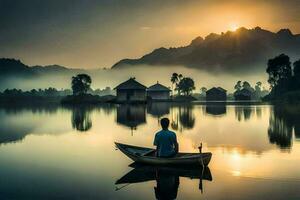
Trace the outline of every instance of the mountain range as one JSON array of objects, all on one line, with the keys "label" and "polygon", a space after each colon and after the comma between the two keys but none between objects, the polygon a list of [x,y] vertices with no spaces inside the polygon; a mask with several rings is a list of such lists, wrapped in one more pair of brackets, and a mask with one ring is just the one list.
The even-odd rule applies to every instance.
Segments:
[{"label": "mountain range", "polygon": [[167,48],[161,47],[137,59],[123,59],[112,66],[112,69],[116,69],[132,67],[138,67],[142,65],[161,66],[172,66],[177,65],[204,70],[211,72],[219,71],[230,72],[244,72],[256,70],[260,71],[265,70],[267,61],[268,59],[276,56],[279,54],[284,53],[299,59],[300,55],[300,34],[294,34],[288,29],[282,29],[275,33],[258,27],[251,29],[247,29],[242,27],[234,31],[229,31],[219,34],[211,33],[204,38],[198,37],[191,41],[189,45],[183,47],[173,48]]},{"label": "mountain range", "polygon": [[[152,66],[164,66],[168,67],[177,66],[181,66],[214,72],[219,71],[231,73],[234,72],[261,71],[265,71],[267,60],[280,54],[284,53],[294,58],[300,59],[300,34],[294,34],[288,29],[282,29],[276,33],[257,27],[253,29],[240,28],[235,31],[229,31],[219,34],[212,33],[203,38],[199,36],[192,40],[190,44],[184,47],[172,48],[167,48],[161,47],[137,59],[122,59],[111,67],[113,69],[125,69],[129,67]],[[74,73],[86,71],[82,69],[75,69],[58,65],[36,66],[29,66],[23,63],[19,60],[8,58],[0,58],[0,76],[9,76],[9,75],[25,77],[52,73]]]},{"label": "mountain range", "polygon": [[[229,31],[225,33],[217,34],[212,33],[204,38],[198,37],[191,41],[189,45],[183,47],[173,48],[160,48],[138,59],[124,59],[116,63],[110,70],[98,69],[76,69],[59,65],[35,66],[30,66],[25,64],[21,61],[13,58],[0,58],[0,91],[9,88],[19,88],[26,89],[51,87],[62,88],[70,88],[70,83],[71,77],[79,73],[88,73],[92,78],[94,87],[100,88],[104,86],[114,86],[131,77],[136,77],[145,84],[152,85],[154,80],[159,81],[168,85],[170,73],[176,72],[191,76],[197,81],[205,85],[220,84],[220,80],[228,88],[232,87],[232,81],[243,79],[255,82],[257,80],[266,81],[267,76],[266,71],[267,63],[268,59],[272,58],[282,53],[289,55],[292,61],[300,58],[300,35],[294,34],[288,29],[283,29],[275,33],[257,27],[252,29],[241,28],[233,32]],[[195,74],[195,70],[210,72],[208,73],[199,73]],[[153,68],[162,70],[158,73]],[[216,79],[216,77],[222,77],[222,79]],[[124,69],[122,72],[118,69]]]},{"label": "mountain range", "polygon": [[29,66],[23,63],[19,60],[11,58],[0,58],[0,76],[11,76],[9,75],[24,77],[33,77],[39,75],[54,73],[67,73],[72,71],[74,72],[85,71],[83,70],[70,68],[58,65],[50,65],[42,66],[38,65],[34,66]]}]

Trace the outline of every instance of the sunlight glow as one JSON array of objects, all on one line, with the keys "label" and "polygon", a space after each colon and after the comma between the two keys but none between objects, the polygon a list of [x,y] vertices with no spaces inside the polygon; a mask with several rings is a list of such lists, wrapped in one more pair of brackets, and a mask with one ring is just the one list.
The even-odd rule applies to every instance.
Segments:
[{"label": "sunlight glow", "polygon": [[241,176],[241,172],[236,170],[234,171],[232,171],[232,175],[237,177],[240,176]]},{"label": "sunlight glow", "polygon": [[229,30],[234,31],[235,31],[240,27],[235,23],[233,23],[229,25]]}]

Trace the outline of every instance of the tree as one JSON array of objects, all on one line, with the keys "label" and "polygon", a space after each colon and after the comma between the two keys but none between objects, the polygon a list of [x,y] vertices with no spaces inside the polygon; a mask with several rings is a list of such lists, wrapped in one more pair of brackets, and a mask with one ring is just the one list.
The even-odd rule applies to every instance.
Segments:
[{"label": "tree", "polygon": [[171,80],[172,84],[172,93],[173,91],[173,85],[177,83],[179,79],[178,78],[178,74],[177,73],[173,73],[170,80]]},{"label": "tree", "polygon": [[266,71],[269,75],[268,83],[269,82],[271,86],[271,88],[273,88],[277,86],[281,83],[283,83],[290,78],[291,78],[292,74],[291,64],[289,56],[285,55],[286,54],[282,54],[272,59],[269,59],[268,62],[268,66]]},{"label": "tree", "polygon": [[262,83],[259,81],[258,81],[255,86],[255,91],[259,93],[261,92]]},{"label": "tree", "polygon": [[294,76],[300,78],[300,59],[298,60],[293,63],[294,69],[293,70]]},{"label": "tree", "polygon": [[181,74],[178,75],[179,80],[181,80],[183,77],[183,75]]},{"label": "tree", "polygon": [[48,88],[44,90],[44,94],[47,96],[53,96],[58,95],[58,92],[56,88],[48,87],[50,88]]},{"label": "tree", "polygon": [[244,89],[251,90],[251,86],[249,82],[245,81],[244,81],[242,85],[243,90]]},{"label": "tree", "polygon": [[242,88],[241,82],[242,83],[241,81],[237,81],[236,86],[235,84],[234,88],[236,91],[240,91]]},{"label": "tree", "polygon": [[77,76],[73,76],[72,79],[72,86],[73,94],[75,95],[86,94],[89,89],[90,89],[90,84],[91,86],[92,81],[90,76],[86,74],[78,74]]},{"label": "tree", "polygon": [[205,87],[201,87],[200,91],[201,95],[205,96],[207,91],[207,88]]},{"label": "tree", "polygon": [[188,77],[183,77],[185,78],[182,78],[179,82],[177,86],[177,90],[180,92],[183,92],[186,96],[190,95],[191,92],[195,89],[194,80]]},{"label": "tree", "polygon": [[299,90],[300,88],[300,59],[296,61],[293,64],[294,67],[293,70],[294,75],[292,83],[292,88],[295,90]]}]

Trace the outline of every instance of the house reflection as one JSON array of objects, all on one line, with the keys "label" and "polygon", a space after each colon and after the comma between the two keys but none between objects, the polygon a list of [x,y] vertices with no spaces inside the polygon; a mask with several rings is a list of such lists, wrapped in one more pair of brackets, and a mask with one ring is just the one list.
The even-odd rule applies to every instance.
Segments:
[{"label": "house reflection", "polygon": [[125,126],[130,128],[132,130],[136,130],[139,125],[146,123],[146,109],[145,105],[131,105],[125,104],[127,105],[121,105],[117,107],[117,123]]},{"label": "house reflection", "polygon": [[270,143],[275,144],[281,148],[282,149],[287,149],[291,148],[293,139],[293,130],[296,138],[300,138],[299,128],[300,120],[300,113],[296,111],[293,109],[287,109],[283,107],[275,106],[274,105],[272,114],[270,115],[268,133]]},{"label": "house reflection", "polygon": [[[156,199],[177,199],[178,190],[180,183],[180,177],[186,177],[192,179],[199,179],[199,190],[203,191],[203,180],[212,181],[212,177],[209,167],[203,168],[189,168],[183,167],[185,168],[179,167],[160,167],[141,165],[134,163],[130,166],[135,168],[116,181],[115,185],[128,184],[134,184],[149,181],[156,180],[156,187],[154,187],[154,192]],[[118,190],[123,188],[121,187],[116,189]]]},{"label": "house reflection", "polygon": [[149,103],[147,107],[147,113],[148,113],[155,117],[159,118],[165,115],[169,114],[170,110],[170,103],[166,102],[151,102],[153,103]]},{"label": "house reflection", "polygon": [[170,103],[166,102],[152,102],[147,105],[147,113],[148,113],[154,117],[156,117],[159,125],[160,122],[160,118],[165,115],[168,115],[170,111]]},{"label": "house reflection", "polygon": [[217,116],[221,116],[226,114],[226,106],[225,104],[221,104],[213,105],[208,104],[207,106],[206,104],[206,110],[205,108],[206,114],[208,114]]},{"label": "house reflection", "polygon": [[92,126],[92,121],[90,116],[91,108],[89,107],[79,106],[81,107],[76,107],[72,108],[72,114],[71,121],[73,129],[75,129],[82,132],[88,131]]}]

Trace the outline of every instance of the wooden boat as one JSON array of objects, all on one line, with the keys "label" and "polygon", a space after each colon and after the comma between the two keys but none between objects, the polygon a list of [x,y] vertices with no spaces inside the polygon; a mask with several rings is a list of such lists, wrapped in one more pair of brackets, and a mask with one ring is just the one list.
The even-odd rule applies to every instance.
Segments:
[{"label": "wooden boat", "polygon": [[177,153],[177,155],[171,158],[166,158],[156,157],[155,154],[155,149],[143,147],[134,146],[115,142],[116,147],[127,156],[137,163],[140,163],[154,165],[194,165],[207,166],[209,163],[211,159],[212,154],[210,152],[204,153]]}]

